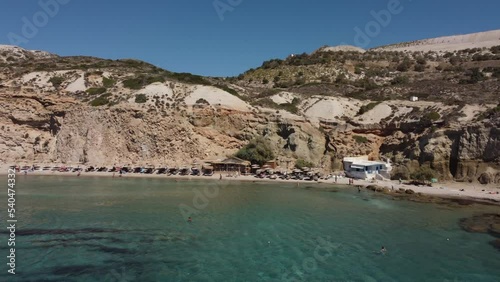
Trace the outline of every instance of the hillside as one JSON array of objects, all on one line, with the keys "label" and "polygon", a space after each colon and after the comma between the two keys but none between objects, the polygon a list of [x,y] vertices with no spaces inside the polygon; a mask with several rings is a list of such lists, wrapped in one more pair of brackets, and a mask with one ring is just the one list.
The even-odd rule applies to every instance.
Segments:
[{"label": "hillside", "polygon": [[478,48],[490,48],[494,46],[498,46],[500,41],[500,30],[489,31],[469,34],[449,36],[420,40],[416,41],[385,46],[373,49],[376,51],[395,51],[426,52],[432,51],[437,52],[446,52]]},{"label": "hillside", "polygon": [[[500,184],[500,46],[487,48],[465,49],[453,52],[421,52],[374,50],[363,52],[344,48],[322,48],[312,54],[304,54],[264,62],[261,67],[232,78],[208,78],[185,73],[174,73],[137,60],[109,60],[90,57],[62,57],[44,52],[31,51],[3,45],[0,49],[0,158],[1,162],[111,165],[115,163],[145,165],[187,165],[194,162],[222,158],[233,154],[255,137],[262,136],[269,142],[279,163],[284,169],[286,160],[299,160],[311,163],[325,172],[341,169],[341,161],[344,156],[369,155],[375,159],[392,159],[396,168],[393,178],[407,177],[423,168],[430,167],[439,178]],[[418,97],[420,101],[410,102],[411,95]]]}]

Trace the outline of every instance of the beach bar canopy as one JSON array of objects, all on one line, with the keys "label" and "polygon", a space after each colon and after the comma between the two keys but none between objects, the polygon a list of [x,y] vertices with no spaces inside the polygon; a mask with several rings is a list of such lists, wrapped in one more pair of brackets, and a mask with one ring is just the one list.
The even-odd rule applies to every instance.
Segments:
[{"label": "beach bar canopy", "polygon": [[250,169],[251,162],[243,160],[235,157],[231,157],[220,161],[213,162],[212,165],[214,169],[214,171],[223,172],[231,171],[235,172],[237,171],[241,173],[246,173],[251,170]]}]

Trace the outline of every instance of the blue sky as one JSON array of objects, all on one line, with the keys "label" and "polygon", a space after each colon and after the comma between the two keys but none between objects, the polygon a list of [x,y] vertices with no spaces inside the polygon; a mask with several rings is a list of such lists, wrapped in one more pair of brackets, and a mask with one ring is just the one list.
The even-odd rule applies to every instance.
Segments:
[{"label": "blue sky", "polygon": [[[124,58],[134,58],[143,60],[172,71],[193,73],[212,76],[234,76],[250,68],[260,66],[263,61],[273,58],[283,58],[293,53],[311,52],[324,45],[330,45],[362,43],[363,47],[373,47],[393,43],[449,35],[500,29],[500,1],[494,0],[400,0],[396,8],[388,9],[388,5],[396,5],[398,0],[196,0],[147,0],[139,1],[117,0],[1,0],[0,5],[0,44],[10,44],[15,38],[23,48],[44,50],[61,55],[87,55],[113,59]],[[378,12],[383,10],[394,12],[387,24],[375,26],[369,23],[375,20],[371,12]],[[49,7],[54,11],[54,1],[58,1],[58,11],[48,15],[39,3],[52,3]],[[362,41],[357,36],[356,27],[364,32],[367,25],[373,29]],[[23,17],[36,28],[36,32],[24,27]],[[220,9],[218,13],[213,3]]]}]

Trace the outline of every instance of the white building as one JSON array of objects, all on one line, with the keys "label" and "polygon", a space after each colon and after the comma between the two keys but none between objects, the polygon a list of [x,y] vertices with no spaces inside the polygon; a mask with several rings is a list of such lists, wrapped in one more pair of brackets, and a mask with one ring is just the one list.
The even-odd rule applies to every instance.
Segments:
[{"label": "white building", "polygon": [[367,155],[362,157],[348,157],[343,159],[344,169],[347,176],[353,178],[366,180],[377,179],[390,178],[390,171],[393,169],[390,163],[379,161],[369,161]]}]

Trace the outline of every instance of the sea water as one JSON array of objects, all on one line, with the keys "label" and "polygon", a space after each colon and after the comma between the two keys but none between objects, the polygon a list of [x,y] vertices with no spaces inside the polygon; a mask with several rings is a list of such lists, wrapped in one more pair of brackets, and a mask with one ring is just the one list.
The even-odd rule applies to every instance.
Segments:
[{"label": "sea water", "polygon": [[[500,281],[500,252],[488,243],[495,239],[490,235],[464,232],[458,225],[458,219],[488,212],[500,212],[499,207],[478,205],[456,208],[440,205],[398,201],[368,191],[314,184],[234,182],[229,181],[181,180],[124,178],[58,177],[29,176],[17,176],[16,197],[16,275],[7,274],[9,253],[7,223],[7,177],[0,177],[5,187],[0,195],[0,212],[3,228],[0,239],[1,281],[273,281]],[[388,250],[384,255],[379,252],[383,245]]]}]

